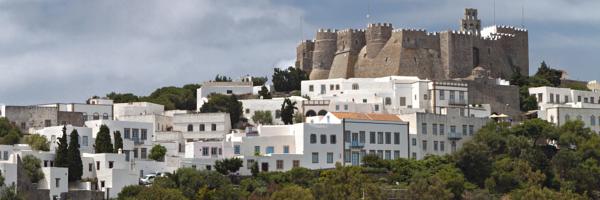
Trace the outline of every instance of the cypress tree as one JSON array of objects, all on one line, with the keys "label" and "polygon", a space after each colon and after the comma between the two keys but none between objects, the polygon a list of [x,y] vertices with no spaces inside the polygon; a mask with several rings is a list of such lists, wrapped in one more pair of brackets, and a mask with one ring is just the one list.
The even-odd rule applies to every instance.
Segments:
[{"label": "cypress tree", "polygon": [[117,153],[120,148],[122,151],[123,147],[123,142],[120,131],[116,131],[115,133],[114,131],[114,152]]},{"label": "cypress tree", "polygon": [[79,137],[77,130],[74,129],[71,133],[70,135],[70,139],[68,149],[68,175],[69,181],[73,181],[80,180],[83,173],[83,168],[80,150],[79,149],[80,146],[78,141]]},{"label": "cypress tree", "polygon": [[64,126],[62,130],[62,137],[59,138],[58,142],[58,146],[56,149],[56,154],[54,164],[57,167],[68,167],[69,165],[69,161],[67,157],[68,155],[68,147],[66,130],[66,126]]},{"label": "cypress tree", "polygon": [[110,132],[109,128],[105,125],[101,125],[99,132],[97,134],[94,147],[95,149],[95,153],[113,153],[114,151],[113,149],[113,145],[111,141]]}]

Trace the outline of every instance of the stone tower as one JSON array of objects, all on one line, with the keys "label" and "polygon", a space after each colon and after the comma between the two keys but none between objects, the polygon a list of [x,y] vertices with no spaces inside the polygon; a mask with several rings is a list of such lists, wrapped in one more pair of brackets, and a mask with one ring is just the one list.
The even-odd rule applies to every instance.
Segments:
[{"label": "stone tower", "polygon": [[353,67],[358,59],[358,55],[363,47],[365,46],[365,31],[361,29],[345,29],[347,30],[337,31],[337,49],[330,71],[329,78],[348,78],[354,76],[354,69]]},{"label": "stone tower", "polygon": [[314,49],[314,41],[312,40],[304,40],[306,41],[302,41],[300,45],[298,45],[297,50],[297,57],[295,65],[297,69],[301,69],[310,75],[312,69],[312,65],[313,59],[312,60]]},{"label": "stone tower", "polygon": [[332,63],[333,63],[334,56],[337,50],[337,31],[330,29],[321,29],[317,32],[316,36],[313,54],[312,70],[310,74],[310,80],[326,79],[328,78]]},{"label": "stone tower", "polygon": [[380,50],[385,46],[391,36],[393,28],[391,23],[379,23],[375,24],[368,24],[367,30],[365,34],[366,38],[366,52],[368,58],[373,58],[378,55]]},{"label": "stone tower", "polygon": [[466,8],[465,10],[464,17],[461,21],[461,32],[469,32],[473,34],[479,34],[481,30],[481,21],[478,17],[477,9],[471,8]]}]

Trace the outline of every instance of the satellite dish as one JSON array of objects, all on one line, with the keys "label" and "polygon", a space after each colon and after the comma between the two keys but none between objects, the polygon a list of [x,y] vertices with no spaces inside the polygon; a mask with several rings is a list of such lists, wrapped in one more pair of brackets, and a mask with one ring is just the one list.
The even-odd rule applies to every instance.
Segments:
[{"label": "satellite dish", "polygon": [[595,80],[593,81],[588,82],[587,86],[588,88],[589,89],[595,92],[600,92],[600,83],[597,83],[599,82]]}]

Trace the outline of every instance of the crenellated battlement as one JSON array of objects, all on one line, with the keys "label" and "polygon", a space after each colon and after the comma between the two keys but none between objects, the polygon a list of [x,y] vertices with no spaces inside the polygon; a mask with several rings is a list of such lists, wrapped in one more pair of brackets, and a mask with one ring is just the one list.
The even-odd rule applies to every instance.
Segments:
[{"label": "crenellated battlement", "polygon": [[365,33],[365,29],[344,29],[336,32],[339,34],[342,33]]},{"label": "crenellated battlement", "polygon": [[393,27],[391,23],[371,23],[367,25],[368,28],[377,27],[384,27],[391,28]]},{"label": "crenellated battlement", "polygon": [[338,31],[335,29],[327,29],[321,28],[320,30],[319,28],[317,32],[320,33],[335,33]]}]

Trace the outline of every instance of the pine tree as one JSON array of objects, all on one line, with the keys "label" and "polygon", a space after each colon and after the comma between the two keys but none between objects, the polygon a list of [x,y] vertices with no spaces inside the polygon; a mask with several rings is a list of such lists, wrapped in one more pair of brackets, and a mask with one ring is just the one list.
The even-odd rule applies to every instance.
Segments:
[{"label": "pine tree", "polygon": [[81,154],[79,148],[80,147],[79,142],[79,136],[77,130],[74,129],[71,133],[70,135],[70,139],[68,149],[68,177],[69,181],[73,181],[80,180],[83,173],[83,167],[81,158]]},{"label": "pine tree", "polygon": [[58,142],[58,146],[56,149],[56,154],[54,164],[57,167],[68,167],[69,165],[69,161],[67,157],[68,155],[68,147],[66,130],[66,126],[64,126],[62,130],[62,137],[59,138]]},{"label": "pine tree", "polygon": [[119,149],[123,150],[123,141],[120,131],[116,131],[115,133],[114,131],[114,152],[117,153],[118,153]]},{"label": "pine tree", "polygon": [[114,151],[113,149],[113,145],[111,141],[110,132],[109,128],[105,125],[101,125],[101,126],[96,138],[94,147],[95,149],[95,153],[113,153]]}]

